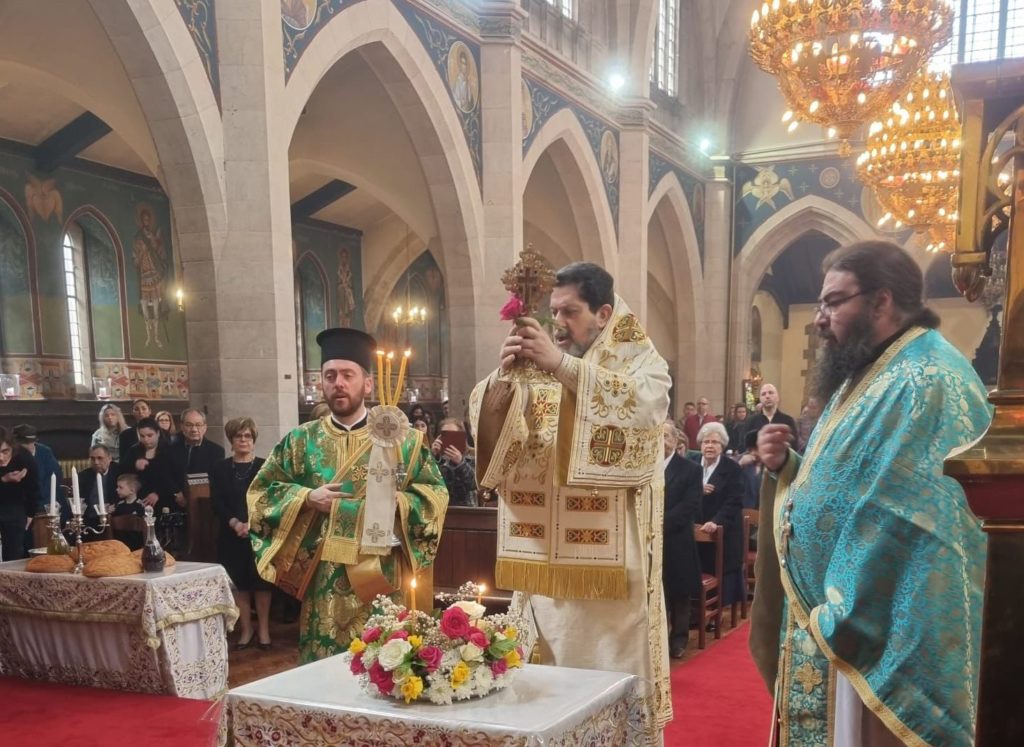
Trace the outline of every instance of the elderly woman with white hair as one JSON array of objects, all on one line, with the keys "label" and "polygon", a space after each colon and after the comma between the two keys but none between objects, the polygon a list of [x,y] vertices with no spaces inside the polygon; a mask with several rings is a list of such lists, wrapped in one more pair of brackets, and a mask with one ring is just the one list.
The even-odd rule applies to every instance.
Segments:
[{"label": "elderly woman with white hair", "polygon": [[[739,465],[724,454],[729,439],[725,426],[718,422],[710,422],[702,426],[697,435],[697,446],[700,452],[699,461],[703,471],[703,497],[699,522],[703,530],[710,533],[723,532],[723,582],[722,603],[724,607],[741,600],[745,591],[742,576],[744,553],[742,530],[742,505],[745,488],[745,478]],[[714,574],[714,547],[703,542],[699,547],[703,573]]]}]

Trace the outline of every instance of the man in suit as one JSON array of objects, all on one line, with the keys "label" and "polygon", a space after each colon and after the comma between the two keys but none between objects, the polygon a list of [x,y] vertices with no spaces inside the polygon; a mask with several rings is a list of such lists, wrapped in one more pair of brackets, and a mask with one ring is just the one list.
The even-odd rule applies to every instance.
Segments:
[{"label": "man in suit", "polygon": [[226,457],[223,447],[206,439],[207,425],[205,413],[195,408],[187,408],[181,415],[182,438],[174,443],[169,448],[178,475],[184,480],[185,474],[210,473],[215,465]]},{"label": "man in suit", "polygon": [[669,650],[672,658],[680,658],[684,655],[688,641],[690,618],[691,599],[699,593],[701,580],[700,565],[694,534],[694,526],[700,515],[702,488],[702,471],[697,464],[680,456],[676,451],[678,442],[676,427],[668,421],[664,426],[664,448],[666,457],[663,562],[663,581],[671,628]]},{"label": "man in suit", "polygon": [[98,494],[97,475],[102,475],[103,492],[105,503],[112,506],[116,501],[116,480],[121,471],[118,462],[112,460],[110,452],[106,446],[97,444],[90,448],[89,453],[90,467],[78,473],[80,494],[84,501],[86,506],[98,506]]},{"label": "man in suit", "polygon": [[78,473],[79,487],[79,494],[82,498],[86,507],[86,517],[90,525],[98,525],[98,486],[97,475],[102,476],[103,494],[106,506],[111,507],[117,502],[116,487],[116,481],[120,471],[119,464],[112,460],[110,452],[105,445],[97,444],[90,448],[89,455],[90,467]]}]

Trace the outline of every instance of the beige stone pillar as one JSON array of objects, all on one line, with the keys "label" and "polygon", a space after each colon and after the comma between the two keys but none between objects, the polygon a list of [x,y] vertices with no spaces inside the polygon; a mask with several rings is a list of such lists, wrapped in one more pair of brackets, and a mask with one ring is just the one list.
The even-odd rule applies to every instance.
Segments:
[{"label": "beige stone pillar", "polygon": [[620,109],[619,119],[621,126],[619,142],[620,156],[620,180],[618,232],[618,266],[614,270],[617,291],[643,323],[647,321],[648,239],[647,211],[649,179],[649,148],[648,119],[653,106],[647,98],[625,101]]},{"label": "beige stone pillar", "polygon": [[704,290],[707,339],[700,347],[701,365],[698,366],[694,392],[696,396],[707,395],[715,412],[722,413],[738,398],[738,382],[729,377],[726,364],[730,335],[730,277],[732,262],[731,230],[732,210],[732,187],[725,175],[725,166],[715,166],[715,178],[705,185],[705,219]]},{"label": "beige stone pillar", "polygon": [[[508,294],[499,282],[503,270],[514,263],[523,247],[523,159],[521,46],[520,41],[525,12],[514,0],[494,0],[481,5],[481,84],[484,218],[483,269],[478,278],[476,292],[476,312],[472,335],[452,342],[453,370],[461,366],[474,372],[470,386],[490,373],[498,364],[498,351],[510,325],[499,320],[498,313]],[[468,397],[469,389],[456,389],[458,380],[453,374],[453,405]]]},{"label": "beige stone pillar", "polygon": [[278,0],[219,0],[216,6],[224,135],[224,176],[227,228],[211,261],[185,264],[187,331],[193,404],[208,411],[209,438],[223,441],[222,423],[235,416],[252,415],[259,428],[258,452],[265,455],[282,434],[298,423],[296,343],[287,153],[291,132],[284,132],[272,102],[283,100],[284,84],[280,12]]}]

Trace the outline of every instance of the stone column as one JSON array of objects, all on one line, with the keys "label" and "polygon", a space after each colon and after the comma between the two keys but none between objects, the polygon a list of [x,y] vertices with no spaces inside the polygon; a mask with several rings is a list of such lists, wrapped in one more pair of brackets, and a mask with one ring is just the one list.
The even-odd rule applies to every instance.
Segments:
[{"label": "stone column", "polygon": [[621,125],[619,145],[620,155],[620,179],[618,231],[618,266],[613,271],[617,291],[644,324],[647,317],[648,248],[647,244],[648,224],[647,215],[649,184],[649,145],[648,122],[653,106],[648,99],[635,99],[624,102],[620,110],[619,120]]},{"label": "stone column", "polygon": [[738,397],[737,384],[731,377],[735,372],[728,372],[726,364],[730,331],[730,276],[732,264],[731,228],[732,212],[732,187],[726,176],[725,167],[715,165],[715,178],[705,185],[705,233],[704,290],[707,339],[700,352],[702,362],[697,371],[695,394],[708,396],[714,412],[723,412]]},{"label": "stone column", "polygon": [[235,416],[253,416],[260,430],[259,453],[267,453],[281,435],[298,423],[296,341],[287,154],[291,133],[283,131],[272,102],[283,100],[284,84],[280,10],[277,0],[219,0],[216,5],[224,135],[224,180],[227,227],[212,261],[185,264],[187,331],[193,404],[208,411],[210,439],[223,440],[222,423]]},{"label": "stone column", "polygon": [[[453,370],[461,366],[474,371],[469,387],[489,374],[498,365],[498,351],[510,325],[499,320],[498,312],[508,296],[500,281],[501,272],[514,263],[523,247],[523,159],[521,46],[520,41],[525,11],[514,0],[494,0],[483,3],[480,11],[481,45],[481,84],[484,218],[483,269],[477,280],[476,311],[473,336],[452,342]],[[470,392],[460,384],[466,378],[453,376],[452,402],[457,408]]]}]

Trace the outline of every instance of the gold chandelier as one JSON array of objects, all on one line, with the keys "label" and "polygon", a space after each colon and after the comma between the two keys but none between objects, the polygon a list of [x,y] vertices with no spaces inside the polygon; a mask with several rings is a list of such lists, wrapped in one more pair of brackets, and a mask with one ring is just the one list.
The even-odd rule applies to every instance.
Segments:
[{"label": "gold chandelier", "polygon": [[920,233],[928,233],[928,251],[952,251],[956,225],[960,182],[960,126],[952,95],[949,73],[921,71],[913,80],[908,91],[892,105],[888,116],[871,124],[865,150],[857,160],[858,175],[863,182],[872,187],[876,197],[887,212],[878,225],[894,220],[897,228],[905,225]]},{"label": "gold chandelier", "polygon": [[828,129],[829,138],[837,135],[841,139],[840,154],[850,153],[849,140],[860,125],[881,115],[905,91],[915,73],[923,67],[929,57],[951,40],[954,12],[948,0],[770,0],[753,12],[750,31],[751,55],[758,66],[776,77],[789,109],[783,117],[792,132],[800,121],[814,122]]}]

